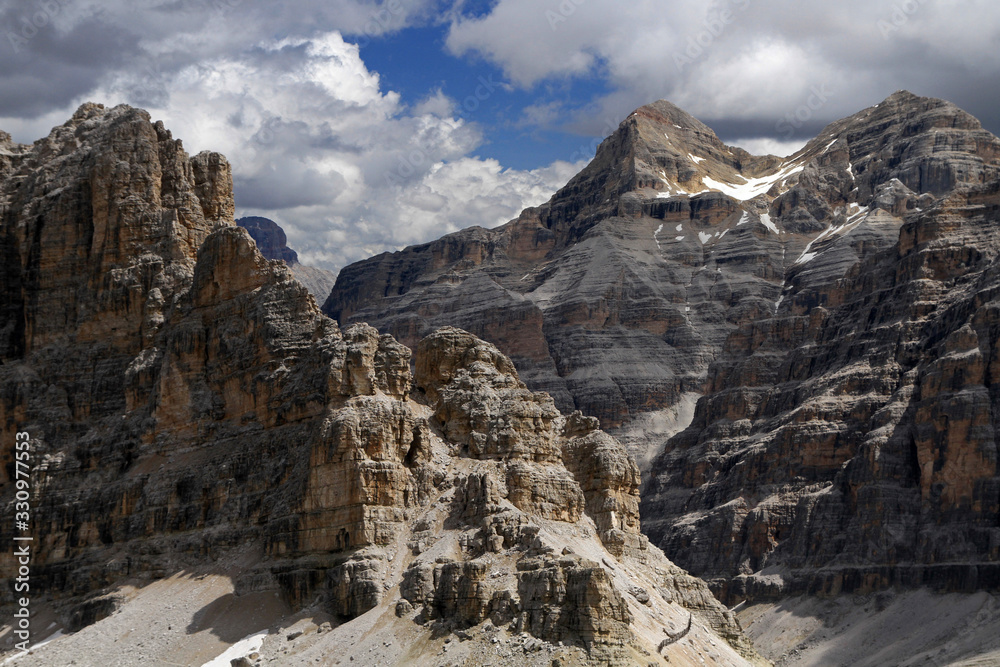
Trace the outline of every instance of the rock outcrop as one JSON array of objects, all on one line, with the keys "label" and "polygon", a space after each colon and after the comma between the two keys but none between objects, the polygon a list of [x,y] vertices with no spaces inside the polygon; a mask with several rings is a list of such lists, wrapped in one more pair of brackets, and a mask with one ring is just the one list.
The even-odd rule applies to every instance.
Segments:
[{"label": "rock outcrop", "polygon": [[[694,662],[699,651],[717,664],[739,665],[758,660],[728,609],[711,599],[707,586],[670,563],[641,535],[638,517],[638,470],[621,445],[581,414],[562,415],[549,395],[529,390],[499,349],[459,329],[442,329],[419,342],[411,372],[411,349],[361,323],[340,330],[281,261],[265,259],[247,231],[234,225],[229,167],[217,153],[187,157],[178,141],[139,109],[88,105],[32,148],[5,143],[0,184],[3,316],[0,326],[0,442],[3,507],[14,507],[14,433],[31,434],[32,600],[51,607],[67,631],[100,621],[116,610],[117,588],[242,558],[234,586],[237,597],[277,590],[291,608],[320,610],[345,622],[377,609],[386,627],[426,628],[424,637],[481,626],[532,638],[525,664],[663,664],[672,657]],[[685,644],[660,647],[664,633],[677,632],[691,616],[695,618]],[[9,551],[0,557],[0,573],[8,579],[16,565]],[[45,648],[10,664],[44,664]],[[341,643],[326,660],[352,655],[353,645]],[[11,542],[13,525],[0,525],[0,539]],[[434,661],[418,652],[400,664]],[[0,600],[11,605],[13,592],[5,587]]]},{"label": "rock outcrop", "polygon": [[268,260],[282,260],[289,266],[298,262],[298,256],[296,252],[287,246],[287,238],[283,229],[276,223],[270,219],[258,216],[248,216],[235,220],[236,225],[246,229],[253,239],[262,255]]},{"label": "rock outcrop", "polygon": [[[995,363],[997,295],[1000,143],[969,116],[947,104],[899,93],[877,107],[828,127],[819,139],[831,145],[828,172],[846,173],[854,187],[844,193],[845,216],[823,232],[790,264],[775,315],[744,323],[730,335],[710,374],[691,427],[667,442],[644,492],[643,523],[650,537],[692,572],[708,578],[726,600],[774,598],[795,593],[867,592],[897,585],[964,591],[1000,588],[1000,469],[998,465],[996,384],[989,370]],[[772,209],[783,211],[789,200],[809,197],[808,168],[798,186],[771,202]],[[811,183],[834,182],[820,171]]]},{"label": "rock outcrop", "polygon": [[297,253],[287,246],[287,240],[284,230],[276,223],[270,219],[258,216],[248,216],[235,220],[237,225],[246,229],[254,240],[265,259],[284,261],[298,281],[304,285],[320,303],[329,296],[336,279],[336,274],[321,268],[305,265],[299,262]]},{"label": "rock outcrop", "polygon": [[[996,226],[1000,196],[1000,142],[969,115],[948,102],[901,93],[829,126],[795,155],[756,157],[722,144],[707,127],[665,101],[639,108],[601,145],[593,162],[545,204],[492,231],[475,228],[344,268],[324,310],[346,321],[363,320],[408,342],[443,324],[463,325],[509,354],[530,387],[549,391],[562,410],[582,409],[625,440],[651,476],[643,491],[643,528],[674,560],[708,579],[725,600],[924,584],[960,591],[1000,586],[1000,486],[994,377]],[[701,394],[689,428],[681,417],[686,400]],[[646,442],[652,430],[663,434],[655,444]]]},{"label": "rock outcrop", "polygon": [[328,297],[335,283],[336,278],[336,274],[325,269],[320,268],[299,263],[294,263],[290,267],[293,274],[298,281],[306,287],[318,302],[321,302]]}]

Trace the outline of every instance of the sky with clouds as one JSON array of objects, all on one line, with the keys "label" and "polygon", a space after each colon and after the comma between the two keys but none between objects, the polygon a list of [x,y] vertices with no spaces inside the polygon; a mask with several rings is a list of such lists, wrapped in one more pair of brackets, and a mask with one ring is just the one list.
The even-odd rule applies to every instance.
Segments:
[{"label": "sky with clouds", "polygon": [[949,99],[981,119],[989,130],[1000,132],[1000,4],[983,0],[843,0],[839,2],[795,2],[791,0],[501,0],[346,0],[269,2],[249,0],[0,0],[0,128],[26,143],[42,137],[84,101],[140,106],[165,123],[190,151],[219,150],[233,163],[238,215],[263,215],[280,222],[302,261],[334,270],[369,255],[429,240],[470,225],[495,226],[544,201],[591,158],[598,143],[634,108],[657,99],[668,99],[711,125],[722,138],[757,153],[789,154],[827,123],[876,103],[898,89]]}]

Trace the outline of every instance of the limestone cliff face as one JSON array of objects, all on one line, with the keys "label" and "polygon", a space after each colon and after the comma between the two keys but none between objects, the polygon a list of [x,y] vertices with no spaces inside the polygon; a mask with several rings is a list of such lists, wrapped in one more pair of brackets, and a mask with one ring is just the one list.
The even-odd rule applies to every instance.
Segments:
[{"label": "limestone cliff face", "polygon": [[[638,518],[638,470],[621,445],[581,414],[563,416],[548,395],[528,390],[501,351],[461,330],[446,328],[419,342],[412,374],[410,348],[362,323],[340,330],[281,261],[265,259],[246,230],[233,225],[230,171],[223,157],[208,153],[189,158],[164,128],[137,109],[88,105],[32,148],[4,143],[0,200],[4,303],[0,373],[0,448],[3,458],[2,503],[13,505],[13,433],[27,430],[33,439],[32,591],[56,606],[73,629],[114,611],[110,598],[93,597],[110,589],[250,553],[236,586],[238,594],[278,589],[294,607],[317,604],[345,621],[378,607],[388,623],[419,623],[439,632],[488,622],[532,635],[547,649],[526,662],[551,665],[553,655],[585,664],[659,663],[703,646],[721,664],[741,665],[757,659],[728,609],[710,600],[708,586],[675,567],[641,535]],[[663,645],[664,631],[678,631],[689,617],[688,605],[696,618],[685,647]],[[0,573],[7,578],[14,565],[9,552],[0,557]],[[10,542],[12,525],[3,525],[0,538]]]},{"label": "limestone cliff face", "polygon": [[[629,427],[641,416],[675,406],[687,394],[704,392],[709,367],[734,329],[773,313],[785,287],[809,279],[842,275],[860,256],[894,243],[903,215],[960,185],[985,183],[996,176],[998,142],[971,117],[948,103],[899,93],[879,106],[832,125],[800,152],[788,158],[758,157],[722,143],[707,126],[665,101],[637,109],[600,147],[594,160],[545,204],[494,230],[472,228],[396,253],[387,253],[343,268],[323,311],[342,321],[365,321],[411,345],[437,326],[457,325],[497,344],[514,362],[530,387],[549,392],[563,411],[579,410],[599,417],[604,428]],[[836,261],[803,267],[796,264],[813,242],[839,245]]]},{"label": "limestone cliff face", "polygon": [[546,204],[495,230],[471,229],[396,253],[381,255],[343,269],[324,310],[346,321],[363,320],[408,342],[442,323],[464,326],[508,353],[531,388],[549,390],[563,411],[579,408],[621,434],[648,427],[692,395],[701,393],[690,429],[648,446],[662,454],[648,465],[651,479],[643,491],[643,526],[653,541],[731,600],[805,590],[826,592],[934,582],[952,590],[999,586],[1000,500],[994,388],[996,223],[1000,196],[1000,141],[954,104],[900,92],[871,108],[832,124],[792,157],[755,156],[722,144],[708,128],[666,101],[636,109],[600,147],[594,161]]},{"label": "limestone cliff face", "polygon": [[705,125],[664,101],[639,110],[601,145],[594,160],[543,206],[523,211],[519,218],[493,231],[473,227],[425,245],[375,257],[343,269],[323,311],[343,321],[365,321],[411,345],[439,325],[460,326],[493,343],[512,358],[530,388],[549,392],[563,411],[579,410],[597,416],[605,428],[621,426],[639,414],[672,406],[685,393],[701,389],[709,363],[734,323],[765,311],[778,288],[781,252],[779,240],[753,217],[753,224],[739,224],[743,211],[738,202],[717,192],[663,199],[656,196],[701,190],[701,178],[736,179],[741,169],[750,174],[780,162],[774,157],[758,158],[724,146]]},{"label": "limestone cliff face", "polygon": [[[854,188],[846,194],[865,205],[819,236],[791,265],[775,315],[741,325],[729,338],[709,374],[708,394],[699,402],[692,427],[668,441],[644,492],[643,523],[649,535],[684,566],[712,580],[717,591],[730,599],[774,597],[795,592],[867,591],[895,585],[926,585],[960,591],[1000,587],[1000,470],[998,466],[996,381],[990,370],[996,363],[997,261],[1000,184],[997,180],[997,142],[971,118],[949,106],[898,94],[878,107],[827,128],[834,163],[848,162]],[[779,209],[807,186],[803,182],[773,203]]]},{"label": "limestone cliff face", "polygon": [[[0,193],[0,242],[4,261],[0,285],[3,307],[0,340],[4,394],[0,406],[0,437],[9,443],[19,422],[47,423],[52,441],[82,437],[95,425],[117,421],[130,400],[119,387],[138,356],[148,354],[193,277],[197,250],[216,226],[232,224],[233,206],[230,168],[224,157],[206,152],[190,158],[160,123],[152,124],[145,113],[125,108],[106,110],[96,105],[83,105],[71,120],[31,147],[21,146],[7,153]],[[107,453],[116,464],[129,458],[130,441],[125,438]],[[5,444],[0,481],[10,480],[12,460]],[[77,462],[88,466],[87,456]]]}]

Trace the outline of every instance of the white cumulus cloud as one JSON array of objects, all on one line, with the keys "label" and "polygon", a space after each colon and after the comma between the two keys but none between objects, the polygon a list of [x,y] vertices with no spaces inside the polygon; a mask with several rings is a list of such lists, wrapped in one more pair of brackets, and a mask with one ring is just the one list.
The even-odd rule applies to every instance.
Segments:
[{"label": "white cumulus cloud", "polygon": [[[657,99],[668,99],[731,137],[781,135],[780,120],[807,103],[817,87],[831,92],[797,133],[805,136],[827,122],[855,112],[904,87],[918,94],[968,101],[985,121],[1000,122],[993,94],[982,87],[1000,73],[1000,5],[986,0],[899,0],[875,3],[863,0],[828,3],[788,2],[784,0],[696,0],[666,3],[647,0],[625,3],[608,0],[499,0],[487,14],[453,21],[446,44],[453,53],[465,56],[476,54],[499,65],[512,82],[527,89],[562,80],[597,78],[609,88],[581,112],[572,127],[598,134],[610,118],[621,118],[636,107]],[[544,116],[545,106],[528,110]]]},{"label": "white cumulus cloud", "polygon": [[376,253],[426,241],[471,225],[493,227],[515,217],[525,207],[540,204],[584,165],[559,162],[545,169],[521,171],[503,168],[497,161],[470,155],[484,140],[478,127],[451,114],[458,105],[438,90],[410,107],[395,92],[382,89],[378,74],[365,67],[356,44],[345,41],[337,30],[308,37],[262,40],[234,53],[222,53],[171,69],[155,68],[114,70],[101,85],[66,107],[31,123],[10,122],[2,125],[19,132],[42,131],[63,121],[77,103],[90,98],[112,104],[142,99],[154,119],[162,120],[189,152],[212,150],[224,153],[233,165],[238,214],[264,215],[280,222],[301,259],[333,270]]}]

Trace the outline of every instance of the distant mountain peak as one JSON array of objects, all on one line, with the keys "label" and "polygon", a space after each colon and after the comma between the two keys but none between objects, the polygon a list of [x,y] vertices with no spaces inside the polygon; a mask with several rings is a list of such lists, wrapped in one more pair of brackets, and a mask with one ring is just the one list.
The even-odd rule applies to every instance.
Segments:
[{"label": "distant mountain peak", "polygon": [[288,265],[296,279],[306,287],[320,304],[326,299],[335,283],[336,274],[325,269],[306,265],[299,262],[297,253],[287,246],[286,234],[280,225],[266,217],[248,216],[235,220],[237,225],[246,229],[264,257],[271,260],[282,260]]},{"label": "distant mountain peak", "polygon": [[246,229],[254,240],[262,254],[265,258],[273,260],[283,260],[290,266],[299,262],[296,252],[287,246],[287,238],[283,229],[275,222],[267,218],[258,216],[246,216],[235,221],[237,225]]}]

